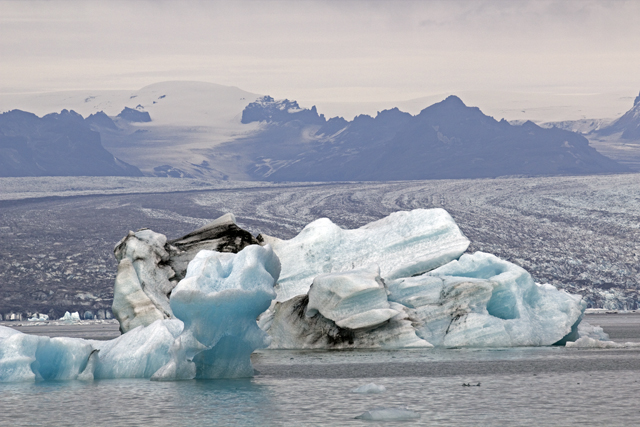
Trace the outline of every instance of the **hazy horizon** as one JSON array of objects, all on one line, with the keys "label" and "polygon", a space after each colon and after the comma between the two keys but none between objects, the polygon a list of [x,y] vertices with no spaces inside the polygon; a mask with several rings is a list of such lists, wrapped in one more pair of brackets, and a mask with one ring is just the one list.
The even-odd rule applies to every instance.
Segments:
[{"label": "hazy horizon", "polygon": [[305,104],[391,102],[451,93],[505,91],[509,92],[584,95],[602,93],[637,93],[640,88],[640,51],[640,29],[634,22],[640,14],[640,3],[625,1],[436,1],[426,2],[404,1],[307,1],[233,2],[201,1],[144,1],[0,1],[0,49],[3,59],[0,69],[0,93],[33,91],[137,89],[152,83],[170,80],[197,80],[238,87],[246,91],[299,100]]}]

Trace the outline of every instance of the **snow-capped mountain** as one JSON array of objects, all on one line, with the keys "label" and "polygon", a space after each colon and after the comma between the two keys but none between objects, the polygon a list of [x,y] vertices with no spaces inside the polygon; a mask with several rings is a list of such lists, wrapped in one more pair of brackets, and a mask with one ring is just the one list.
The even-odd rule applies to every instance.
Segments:
[{"label": "snow-capped mountain", "polygon": [[619,118],[595,127],[589,132],[584,132],[593,147],[603,154],[617,161],[623,165],[634,171],[640,171],[640,94],[634,101],[632,108],[625,113]]}]

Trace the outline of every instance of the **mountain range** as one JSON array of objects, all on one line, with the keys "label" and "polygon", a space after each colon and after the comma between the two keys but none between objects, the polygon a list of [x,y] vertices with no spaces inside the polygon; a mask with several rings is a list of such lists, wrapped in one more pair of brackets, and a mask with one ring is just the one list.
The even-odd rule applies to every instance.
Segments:
[{"label": "mountain range", "polygon": [[114,122],[103,113],[98,113],[85,119],[73,111],[63,110],[59,113],[53,113],[40,118],[34,114],[18,110],[13,110],[0,115],[0,176],[144,176],[139,169],[113,156],[102,146],[100,133],[91,129],[92,126],[108,126]]},{"label": "mountain range", "polygon": [[380,112],[374,117],[362,115],[349,122],[340,118],[326,119],[314,109],[301,109],[295,101],[276,101],[269,97],[265,97],[247,106],[243,113],[242,123],[259,121],[265,125],[259,134],[219,146],[218,150],[228,155],[232,152],[241,152],[256,163],[248,166],[252,178],[279,181],[337,181],[406,180],[452,178],[480,178],[510,175],[532,175],[584,174],[626,172],[626,168],[605,157],[589,146],[587,139],[580,135],[559,129],[544,129],[531,122],[513,126],[505,120],[498,121],[483,114],[477,107],[468,107],[457,96],[450,96],[443,101],[426,108],[415,116],[402,112],[396,108]]},{"label": "mountain range", "polygon": [[[296,101],[280,100],[243,91],[237,88],[198,82],[171,82],[152,85],[137,91],[113,91],[88,94],[83,92],[33,97],[17,105],[44,108],[55,105],[73,108],[86,116],[67,110],[38,119],[47,122],[56,117],[73,117],[78,128],[67,135],[62,130],[48,131],[50,146],[45,147],[36,115],[23,122],[22,137],[31,151],[17,162],[16,141],[6,143],[11,134],[0,128],[0,176],[34,175],[141,174],[153,176],[194,177],[243,180],[298,181],[389,180],[495,177],[509,175],[537,176],[544,175],[572,175],[625,172],[630,168],[599,154],[582,135],[558,128],[543,128],[529,121],[514,124],[487,116],[479,108],[466,106],[460,98],[452,95],[414,115],[392,108],[378,112],[375,116],[359,115],[349,121],[339,117],[327,119],[315,108],[302,108]],[[616,135],[637,131],[640,121],[630,112],[615,122],[620,129]],[[96,149],[91,153],[80,150],[80,139]],[[64,139],[76,141],[75,148],[58,146]],[[97,146],[112,157],[110,167],[105,154]],[[34,147],[46,154],[33,153]]]}]

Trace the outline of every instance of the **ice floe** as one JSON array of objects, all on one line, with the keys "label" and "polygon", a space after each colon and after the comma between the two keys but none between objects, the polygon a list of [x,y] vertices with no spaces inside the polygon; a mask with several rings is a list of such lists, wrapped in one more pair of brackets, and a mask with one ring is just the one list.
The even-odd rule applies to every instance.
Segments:
[{"label": "ice floe", "polygon": [[619,348],[640,347],[640,342],[632,342],[620,343],[612,341],[602,340],[584,336],[586,337],[581,337],[573,342],[567,342],[565,347],[574,348],[599,348],[603,349],[612,348]]}]

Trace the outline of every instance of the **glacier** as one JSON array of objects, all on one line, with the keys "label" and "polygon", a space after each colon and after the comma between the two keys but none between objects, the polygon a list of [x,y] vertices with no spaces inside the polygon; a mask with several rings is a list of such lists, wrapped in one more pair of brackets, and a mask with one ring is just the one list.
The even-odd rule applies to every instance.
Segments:
[{"label": "glacier", "polygon": [[581,323],[586,304],[582,299],[547,284],[538,284],[524,268],[484,252],[465,253],[469,243],[449,214],[442,209],[418,210],[396,213],[357,229],[344,230],[327,219],[314,220],[290,241],[262,235],[255,238],[235,225],[235,218],[229,214],[180,239],[168,241],[164,235],[145,229],[129,233],[114,249],[119,262],[114,289],[114,310],[123,335],[110,341],[32,336],[0,326],[0,381],[19,381],[109,378],[147,378],[160,381],[246,377],[254,375],[249,355],[256,349],[367,349],[545,346],[552,345],[612,347],[602,329]]}]

